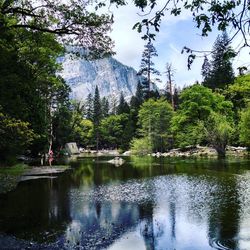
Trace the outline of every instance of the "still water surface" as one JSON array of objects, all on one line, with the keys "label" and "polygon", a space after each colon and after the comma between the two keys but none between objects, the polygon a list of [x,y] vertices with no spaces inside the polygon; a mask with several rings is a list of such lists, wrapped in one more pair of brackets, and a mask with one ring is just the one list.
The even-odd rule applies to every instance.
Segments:
[{"label": "still water surface", "polygon": [[119,167],[106,163],[107,158],[83,158],[71,163],[71,169],[55,178],[50,178],[26,181],[19,183],[17,189],[5,195],[0,195],[0,249],[15,249],[29,247],[29,249],[83,249],[140,250],[147,249],[151,250],[182,249],[192,250],[221,249],[250,249],[250,161],[244,160],[219,161],[215,160],[174,160],[147,158],[128,158],[125,164]]}]

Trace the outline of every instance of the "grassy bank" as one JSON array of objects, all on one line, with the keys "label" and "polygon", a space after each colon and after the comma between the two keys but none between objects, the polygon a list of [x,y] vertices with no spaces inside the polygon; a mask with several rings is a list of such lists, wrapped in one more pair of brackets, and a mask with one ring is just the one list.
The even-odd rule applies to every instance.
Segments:
[{"label": "grassy bank", "polygon": [[17,164],[11,167],[0,167],[0,194],[8,192],[14,189],[17,185],[20,177],[28,167],[27,165],[23,164]]}]

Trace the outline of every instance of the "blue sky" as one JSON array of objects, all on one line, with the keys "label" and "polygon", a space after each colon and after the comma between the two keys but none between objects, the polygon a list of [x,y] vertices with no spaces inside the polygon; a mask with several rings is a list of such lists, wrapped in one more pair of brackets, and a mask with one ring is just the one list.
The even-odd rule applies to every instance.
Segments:
[{"label": "blue sky", "polygon": [[[191,14],[187,10],[177,17],[171,16],[165,16],[162,22],[160,31],[157,35],[154,45],[156,48],[159,56],[154,58],[155,67],[162,73],[164,72],[166,63],[171,63],[175,70],[174,79],[176,85],[181,87],[192,84],[196,81],[200,81],[201,77],[200,72],[203,59],[196,59],[192,66],[191,70],[187,70],[187,55],[181,53],[182,48],[185,46],[198,50],[211,50],[211,49],[216,38],[219,33],[215,31],[205,38],[200,36],[201,31],[195,27]],[[115,49],[116,53],[115,58],[124,64],[132,67],[138,70],[140,65],[141,55],[144,48],[145,41],[141,40],[141,35],[134,30],[132,28],[135,23],[142,18],[138,14],[139,10],[131,5],[127,5],[127,6],[112,10],[114,14],[114,24],[111,36],[115,42]],[[242,51],[239,56],[235,59],[233,64],[235,69],[239,66],[249,64],[249,50],[247,51]],[[166,83],[166,76],[162,74],[160,87],[164,87]],[[237,38],[233,45],[237,45],[239,41]]]}]

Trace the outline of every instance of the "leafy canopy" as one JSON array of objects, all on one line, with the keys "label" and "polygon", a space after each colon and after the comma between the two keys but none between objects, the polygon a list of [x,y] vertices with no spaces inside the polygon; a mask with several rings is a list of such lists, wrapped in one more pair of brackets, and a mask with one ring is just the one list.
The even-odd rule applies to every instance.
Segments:
[{"label": "leafy canopy", "polygon": [[235,131],[233,125],[232,120],[230,121],[226,116],[212,111],[207,120],[203,122],[204,125],[205,137],[209,144],[216,149],[217,152],[220,157],[225,157],[226,146],[227,146]]},{"label": "leafy canopy", "polygon": [[30,125],[28,122],[24,122],[18,119],[12,118],[0,112],[0,138],[1,136],[0,145],[0,160],[5,161],[12,163],[12,157],[18,154],[22,154],[28,147],[32,142],[36,136],[33,131],[34,130],[30,129]]},{"label": "leafy canopy", "polygon": [[132,137],[131,124],[129,116],[126,112],[122,114],[116,115],[111,115],[108,117],[102,120],[100,126],[101,136],[104,144],[107,145],[111,146],[113,148],[128,149],[129,145],[129,143]]},{"label": "leafy canopy", "polygon": [[[215,27],[220,31],[225,31],[228,27],[232,28],[232,39],[239,35],[243,38],[242,47],[250,45],[248,39],[249,25],[249,4],[247,0],[238,0],[234,1],[230,0],[206,1],[202,0],[169,0],[165,2],[163,6],[159,4],[159,1],[155,0],[151,0],[147,1],[143,0],[136,0],[135,5],[143,11],[144,17],[142,21],[135,24],[134,27],[138,32],[142,32],[143,27],[147,31],[144,37],[146,39],[152,39],[156,34],[149,32],[152,27],[157,33],[160,29],[161,20],[162,20],[164,16],[171,15],[177,16],[182,14],[183,10],[188,10],[192,13],[193,19],[197,26],[197,27],[201,29],[201,36],[207,36]],[[147,18],[147,13],[151,14]]]},{"label": "leafy canopy", "polygon": [[246,74],[248,75],[239,76],[236,78],[234,84],[230,85],[228,89],[225,92],[226,96],[234,103],[234,107],[239,110],[241,110],[247,107],[248,103],[250,103],[250,74]]},{"label": "leafy canopy", "polygon": [[138,123],[140,124],[141,128],[140,132],[143,137],[148,137],[151,142],[153,151],[161,151],[165,150],[168,146],[168,139],[170,136],[170,122],[173,115],[173,111],[171,105],[163,98],[157,99],[159,100],[150,99],[144,102],[141,106],[138,116]]},{"label": "leafy canopy", "polygon": [[212,90],[198,84],[196,84],[183,90],[180,96],[180,101],[181,103],[177,112],[172,121],[172,130],[174,134],[175,138],[176,146],[184,147],[190,145],[195,145],[205,141],[206,139],[204,132],[204,128],[205,127],[210,115],[215,112],[216,113],[227,117],[227,120],[232,121],[233,114],[232,109],[233,105],[230,101],[226,101],[224,96],[212,92]]},{"label": "leafy canopy", "polygon": [[240,122],[239,124],[240,138],[241,143],[242,143],[247,146],[250,147],[250,105],[248,105],[248,106],[243,112],[242,110]]},{"label": "leafy canopy", "polygon": [[112,53],[112,48],[113,44],[111,40],[107,35],[110,31],[111,25],[113,23],[112,16],[108,14],[103,14],[97,15],[96,10],[103,5],[100,1],[94,5],[91,12],[89,7],[95,3],[94,2],[79,0],[71,0],[67,1],[55,0],[32,1],[28,0],[19,0],[15,1],[11,0],[0,0],[0,31],[9,30],[15,30],[18,32],[21,30],[27,30],[31,33],[38,32],[55,34],[61,42],[69,44],[80,45],[85,48],[89,55],[93,57]]}]

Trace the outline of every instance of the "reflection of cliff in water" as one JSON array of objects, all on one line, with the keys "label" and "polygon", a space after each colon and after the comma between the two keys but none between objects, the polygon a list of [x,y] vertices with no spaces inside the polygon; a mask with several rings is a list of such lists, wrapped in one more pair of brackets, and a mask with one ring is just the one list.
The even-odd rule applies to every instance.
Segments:
[{"label": "reflection of cliff in water", "polygon": [[139,216],[140,210],[137,204],[130,204],[122,202],[96,202],[88,202],[79,206],[79,209],[73,205],[71,212],[73,210],[72,218],[72,222],[68,226],[65,236],[65,246],[69,247],[73,247],[79,245],[86,249],[99,249],[104,248],[109,246],[126,232],[136,227],[139,221]]},{"label": "reflection of cliff in water", "polygon": [[[232,249],[239,249],[239,244],[240,218],[243,206],[240,199],[250,181],[239,184],[237,175],[231,174],[228,166],[219,165],[220,171],[216,169],[216,165],[205,169],[194,162],[185,164],[157,165],[147,161],[145,166],[143,161],[138,158],[135,166],[127,161],[120,169],[95,159],[91,158],[85,161],[77,162],[75,168],[62,174],[55,179],[45,179],[22,182],[17,189],[7,195],[0,196],[0,249],[1,247],[1,232],[21,238],[43,243],[31,249],[101,249],[105,248],[118,249],[132,249],[127,247],[137,241],[141,244],[137,249],[146,249],[150,250],[159,249],[210,249],[214,247],[221,250],[220,246]],[[250,214],[247,209],[246,218]],[[132,240],[127,239],[133,235]],[[123,248],[119,248],[122,244]]]}]

